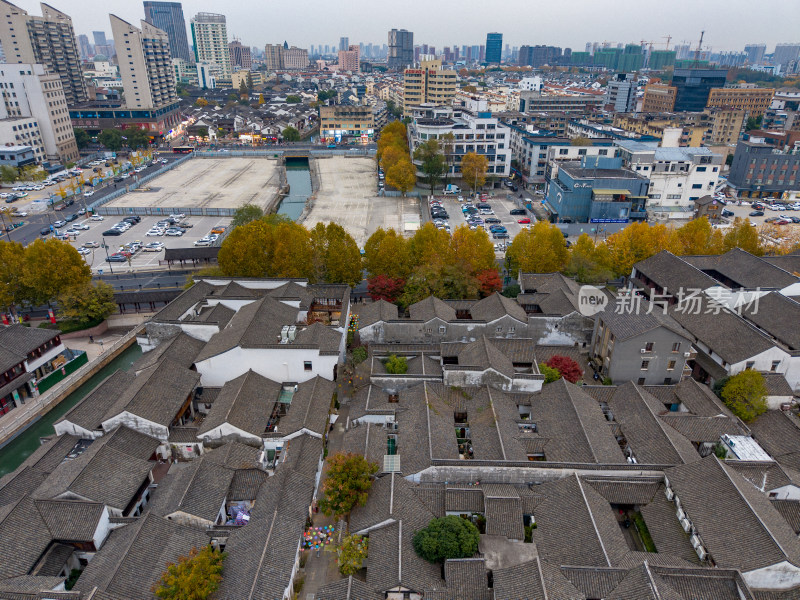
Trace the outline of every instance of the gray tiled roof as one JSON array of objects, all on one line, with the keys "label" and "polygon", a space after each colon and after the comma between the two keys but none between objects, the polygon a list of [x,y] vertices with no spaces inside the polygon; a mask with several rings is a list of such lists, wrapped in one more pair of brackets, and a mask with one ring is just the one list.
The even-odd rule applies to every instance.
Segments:
[{"label": "gray tiled roof", "polygon": [[800,329],[796,325],[800,320],[800,303],[777,292],[771,292],[758,298],[758,303],[742,306],[741,312],[744,318],[780,341],[790,349],[795,351],[800,350]]},{"label": "gray tiled roof", "polygon": [[168,358],[186,368],[191,368],[195,358],[206,343],[202,340],[197,339],[185,333],[182,332],[177,335],[161,343],[155,348],[143,354],[134,364],[131,368],[131,372],[137,372],[157,364],[164,358]]},{"label": "gray tiled roof", "polygon": [[[787,561],[800,565],[800,542],[786,522],[763,494],[732,468],[719,461],[713,454],[700,461],[668,469],[665,473],[708,551],[718,566],[728,568],[736,568],[747,571]],[[724,511],[717,510],[719,506],[726,506]],[[746,530],[746,537],[740,534]]]},{"label": "gray tiled roof", "polygon": [[774,506],[796,534],[800,533],[800,500],[784,500],[772,499],[771,501],[773,506]]},{"label": "gray tiled roof", "polygon": [[64,415],[57,423],[66,421],[72,423],[89,431],[99,430],[105,414],[113,404],[117,401],[119,397],[134,381],[134,374],[124,371],[118,370],[105,379],[84,398]]},{"label": "gray tiled roof", "polygon": [[311,379],[299,384],[297,390],[294,394],[288,412],[280,421],[278,425],[278,432],[283,435],[287,435],[305,429],[318,434],[324,434],[335,386],[334,382],[328,380],[322,377],[317,376]]},{"label": "gray tiled roof", "polygon": [[230,486],[228,493],[228,500],[232,501],[253,500],[256,498],[259,488],[269,476],[265,471],[258,469],[240,469],[235,471]]},{"label": "gray tiled roof", "polygon": [[394,304],[382,299],[375,302],[354,306],[354,312],[357,312],[359,319],[359,327],[362,328],[379,322],[383,322],[398,319],[398,307]]},{"label": "gray tiled roof", "polygon": [[671,586],[652,573],[649,565],[645,563],[638,567],[631,569],[614,589],[610,592],[608,597],[617,600],[684,600]]},{"label": "gray tiled roof", "polygon": [[797,452],[800,447],[800,420],[788,411],[768,410],[748,425],[754,437],[763,448],[774,458],[778,458],[786,454]]},{"label": "gray tiled roof", "polygon": [[62,500],[35,500],[34,505],[41,515],[53,538],[71,542],[91,542],[99,523],[105,512],[105,507],[102,503]]},{"label": "gray tiled roof", "polygon": [[748,433],[742,426],[739,421],[726,416],[706,417],[691,416],[684,413],[670,413],[659,417],[663,422],[674,429],[687,439],[693,443],[717,442],[722,435],[747,435]]},{"label": "gray tiled roof", "polygon": [[585,478],[585,482],[592,486],[600,495],[610,503],[614,504],[645,505],[652,501],[655,494],[659,489],[661,485],[659,481],[634,479],[599,478]]},{"label": "gray tiled roof", "polygon": [[545,598],[552,600],[585,600],[586,595],[577,589],[564,575],[558,568],[545,561],[537,559],[514,566],[493,571],[495,596],[498,600],[503,599],[526,600],[539,600]]},{"label": "gray tiled roof", "polygon": [[517,302],[522,305],[538,305],[543,315],[556,315],[565,316],[574,312],[578,309],[578,301],[577,296],[580,286],[574,281],[559,273],[541,274],[522,273],[519,280],[523,291],[517,298]]},{"label": "gray tiled roof", "polygon": [[36,328],[19,325],[8,325],[0,328],[0,348],[20,358],[14,364],[20,362],[26,358],[29,353],[49,341],[58,336],[61,332],[57,330]]},{"label": "gray tiled roof", "polygon": [[676,430],[668,426],[659,418],[659,414],[665,412],[664,405],[646,391],[632,382],[628,382],[616,389],[609,403],[615,419],[620,425],[630,447],[639,463],[648,464],[678,464],[700,460],[700,456],[691,443]]},{"label": "gray tiled roof", "polygon": [[546,497],[536,508],[537,528],[532,532],[541,556],[557,564],[576,564],[590,566],[616,566],[628,552],[628,547],[609,503],[589,485],[582,482],[576,475],[538,486],[536,491]]},{"label": "gray tiled roof", "polygon": [[721,255],[699,256],[684,256],[683,260],[714,277],[718,277],[728,288],[727,279],[734,282],[734,288],[742,287],[747,289],[764,288],[781,288],[789,286],[800,281],[797,277],[766,261],[739,248],[734,248]]},{"label": "gray tiled roof", "polygon": [[266,378],[249,369],[242,375],[225,383],[198,431],[199,437],[220,426],[226,424],[253,435],[260,436],[264,433],[276,403],[281,389],[281,385]]},{"label": "gray tiled roof", "polygon": [[608,568],[585,566],[561,566],[560,571],[571,584],[588,598],[606,598],[611,591],[623,578],[627,571],[623,569],[615,568]]},{"label": "gray tiled roof", "polygon": [[218,288],[204,281],[198,281],[188,289],[182,293],[154,315],[152,320],[157,321],[176,321],[197,303]]},{"label": "gray tiled roof", "polygon": [[624,463],[625,459],[613,434],[610,425],[606,420],[598,403],[578,387],[560,379],[545,386],[531,406],[531,421],[537,424],[539,436],[548,440],[546,447],[546,457],[547,461],[589,463]]},{"label": "gray tiled roof", "polygon": [[446,487],[445,496],[445,511],[473,512],[482,513],[485,511],[484,502],[484,495],[481,487],[474,487],[462,488],[451,485]]},{"label": "gray tiled roof", "polygon": [[673,502],[666,499],[663,483],[654,496],[652,501],[641,507],[641,512],[658,552],[675,556],[692,563],[699,564],[699,559],[689,540],[689,535],[684,532],[676,515],[677,508]]},{"label": "gray tiled roof", "polygon": [[692,336],[677,321],[668,314],[664,314],[663,308],[645,303],[640,312],[626,313],[618,313],[610,308],[600,313],[599,317],[618,340],[622,341],[634,338],[656,329],[663,328],[691,342]]},{"label": "gray tiled roof", "polygon": [[188,555],[192,548],[201,548],[208,544],[208,536],[199,529],[183,526],[148,512],[134,523],[112,531],[102,548],[97,552],[76,583],[75,588],[87,594],[96,586],[101,590],[124,598],[155,599],[151,588],[161,576],[167,563],[177,561],[179,557]]},{"label": "gray tiled roof", "polygon": [[681,599],[746,600],[754,600],[755,596],[739,572],[725,569],[689,568],[674,568],[663,566],[651,565],[650,569],[652,573],[678,593]]},{"label": "gray tiled roof", "polygon": [[767,389],[767,396],[785,396],[790,397],[795,395],[784,374],[775,372],[764,372],[762,373]]},{"label": "gray tiled roof", "polygon": [[456,310],[438,298],[430,296],[422,300],[407,307],[412,320],[427,322],[434,318],[438,318],[444,321],[451,321],[456,319]]},{"label": "gray tiled roof", "polygon": [[527,315],[522,307],[513,299],[505,297],[498,292],[495,293],[473,304],[470,310],[473,319],[487,322],[491,322],[505,316],[510,316],[518,320],[523,323],[527,323]]},{"label": "gray tiled roof", "polygon": [[384,600],[384,594],[378,592],[360,580],[349,576],[348,578],[339,580],[325,585],[318,589],[315,596],[315,600]]},{"label": "gray tiled roof", "polygon": [[205,460],[231,468],[237,469],[260,468],[260,463],[259,458],[261,453],[261,449],[246,445],[235,441],[230,441],[212,450],[207,451],[204,455]]},{"label": "gray tiled roof", "polygon": [[200,458],[191,462],[192,468],[187,470],[194,471],[182,491],[177,504],[172,508],[173,512],[183,512],[211,522],[216,520],[221,507],[224,503],[234,476],[234,471]]},{"label": "gray tiled roof", "polygon": [[448,595],[453,598],[468,600],[493,600],[493,595],[488,586],[488,579],[485,561],[481,558],[466,558],[464,559],[450,559],[445,561],[444,569]]},{"label": "gray tiled roof", "polygon": [[[0,580],[0,596],[5,600],[34,600],[41,598],[53,599],[62,598],[58,592],[51,593],[64,582],[64,578],[56,576],[49,576],[41,574],[31,574]],[[59,545],[60,548],[67,548],[70,552],[74,552],[74,548],[67,546]],[[59,565],[61,569],[66,561],[66,557],[63,564]],[[58,555],[63,557],[63,553]]]},{"label": "gray tiled roof", "polygon": [[413,491],[413,485],[400,475],[390,474],[376,479],[373,483],[366,503],[353,509],[350,519],[350,532],[364,531],[388,520],[404,520],[407,528],[416,530],[425,527],[435,516]]},{"label": "gray tiled roof", "polygon": [[5,547],[14,550],[8,552],[0,564],[0,579],[28,574],[51,542],[53,538],[42,517],[31,498],[27,497],[0,509],[0,542]]},{"label": "gray tiled roof", "polygon": [[283,462],[278,465],[278,468],[284,468],[288,467],[300,474],[311,478],[315,478],[323,452],[323,439],[306,434],[302,434],[285,442],[283,452]]},{"label": "gray tiled roof", "polygon": [[119,426],[113,432],[106,434],[108,438],[105,444],[110,448],[117,450],[134,458],[149,460],[159,446],[161,442],[157,439],[125,426]]},{"label": "gray tiled roof", "polygon": [[297,331],[295,344],[300,345],[311,346],[319,348],[320,353],[329,355],[338,354],[342,340],[342,334],[334,328],[326,326],[319,322],[315,322],[308,326]]},{"label": "gray tiled roof", "polygon": [[676,294],[679,289],[700,289],[704,290],[719,285],[716,280],[668,251],[664,250],[646,259],[633,264],[636,271],[643,274],[666,290],[665,293]]},{"label": "gray tiled roof", "polygon": [[214,323],[218,324],[220,328],[224,328],[228,324],[235,314],[235,311],[221,303],[218,303],[212,308],[201,313],[201,315],[197,319],[207,323]]},{"label": "gray tiled roof", "polygon": [[524,540],[524,525],[523,518],[522,503],[519,498],[507,498],[485,497],[485,505],[486,531],[487,535],[499,535],[510,539],[519,540]]}]

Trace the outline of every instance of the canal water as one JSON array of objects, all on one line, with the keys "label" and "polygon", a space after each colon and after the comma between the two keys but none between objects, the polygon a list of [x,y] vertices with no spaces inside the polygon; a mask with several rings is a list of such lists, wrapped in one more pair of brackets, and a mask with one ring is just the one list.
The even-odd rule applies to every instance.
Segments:
[{"label": "canal water", "polygon": [[283,214],[296,221],[302,213],[306,202],[312,191],[312,187],[308,159],[304,158],[288,158],[286,161],[286,170],[287,182],[290,188],[290,193],[281,202],[278,208],[278,214]]},{"label": "canal water", "polygon": [[54,434],[53,424],[57,421],[70,409],[86,396],[104,379],[118,369],[128,370],[131,366],[142,354],[140,346],[135,343],[108,364],[27,429],[0,449],[0,477],[14,470],[39,447],[41,437],[49,436]]}]

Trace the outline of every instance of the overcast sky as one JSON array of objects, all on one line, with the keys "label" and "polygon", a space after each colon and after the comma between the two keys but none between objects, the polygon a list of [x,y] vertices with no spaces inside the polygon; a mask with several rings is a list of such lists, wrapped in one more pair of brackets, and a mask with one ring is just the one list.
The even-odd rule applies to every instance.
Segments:
[{"label": "overcast sky", "polygon": [[[413,31],[415,44],[428,43],[438,47],[485,43],[486,32],[495,31],[504,33],[504,45],[546,44],[582,50],[587,41],[631,42],[645,40],[663,44],[662,36],[672,35],[671,46],[685,40],[696,45],[701,30],[705,29],[704,48],[709,46],[714,50],[742,50],[746,43],[762,42],[767,44],[767,52],[772,52],[776,43],[800,41],[800,7],[797,0],[403,0],[388,2],[377,0],[310,0],[291,2],[272,0],[183,0],[186,23],[198,12],[213,12],[226,14],[229,38],[237,37],[250,47],[286,41],[301,47],[322,44],[337,44],[341,36],[348,36],[351,43],[387,43],[387,30],[397,27]],[[136,24],[143,18],[142,2],[134,0],[51,0],[47,3],[72,16],[77,34],[98,30],[110,33],[109,12]],[[10,0],[32,14],[40,14],[38,0]]]}]

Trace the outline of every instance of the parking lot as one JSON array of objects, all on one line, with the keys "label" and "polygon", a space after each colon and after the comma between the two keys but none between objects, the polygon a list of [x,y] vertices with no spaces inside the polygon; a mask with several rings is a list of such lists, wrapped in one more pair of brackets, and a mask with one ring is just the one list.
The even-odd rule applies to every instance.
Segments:
[{"label": "parking lot", "polygon": [[328,158],[320,158],[313,160],[320,186],[312,205],[311,211],[299,221],[309,229],[320,223],[334,222],[345,228],[361,248],[372,233],[379,228],[392,228],[398,231],[414,231],[420,222],[419,203],[416,198],[377,196],[377,173],[374,159],[333,156]]},{"label": "parking lot", "polygon": [[130,267],[127,262],[113,263],[106,262],[106,249],[102,247],[103,241],[106,243],[109,255],[119,251],[122,246],[136,240],[146,244],[153,242],[162,242],[166,248],[194,247],[194,242],[209,234],[212,228],[219,225],[228,226],[232,219],[224,217],[188,217],[181,220],[192,225],[181,237],[163,236],[146,236],[147,231],[162,217],[143,216],[140,222],[118,236],[102,236],[103,232],[111,228],[122,219],[122,217],[106,216],[103,221],[91,221],[82,217],[60,229],[60,233],[66,231],[71,225],[82,224],[88,225],[90,229],[81,231],[79,235],[69,242],[78,249],[86,242],[97,242],[100,247],[90,249],[90,253],[83,257],[96,274],[100,269],[107,273],[110,269],[123,271],[155,268],[164,257],[164,250],[157,252],[146,252],[142,250],[133,255]]},{"label": "parking lot", "polygon": [[272,158],[250,157],[246,158],[236,157],[223,159],[211,158],[197,158],[190,160],[149,182],[140,189],[108,202],[102,209],[152,208],[165,214],[175,210],[228,208],[235,209],[249,202],[265,209],[277,193],[280,181],[276,160]]},{"label": "parking lot", "polygon": [[[502,244],[509,244],[525,225],[518,224],[519,219],[529,218],[532,224],[537,221],[533,214],[519,215],[511,215],[510,210],[520,208],[519,203],[511,196],[499,191],[495,194],[487,194],[482,202],[491,205],[494,215],[477,215],[481,218],[492,217],[499,219],[509,234],[509,239],[491,239],[495,245]],[[449,216],[448,222],[452,231],[459,226],[466,224],[467,220],[462,212],[462,204],[475,204],[469,196],[465,194],[459,195],[442,195],[434,197],[442,204]],[[502,256],[504,251],[498,250],[497,255]],[[463,202],[458,201],[459,197],[464,198]],[[428,208],[428,215],[431,213]]]}]

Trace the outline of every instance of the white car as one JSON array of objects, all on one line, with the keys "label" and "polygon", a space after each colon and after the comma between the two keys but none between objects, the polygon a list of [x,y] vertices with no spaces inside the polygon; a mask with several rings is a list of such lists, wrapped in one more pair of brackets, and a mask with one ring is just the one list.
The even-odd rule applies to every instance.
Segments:
[{"label": "white car", "polygon": [[76,224],[72,226],[73,229],[80,230],[88,230],[90,229],[89,225],[88,225],[84,223],[79,223],[81,224]]},{"label": "white car", "polygon": [[37,191],[43,190],[45,186],[41,185],[34,185],[36,186],[32,186],[32,190]]},{"label": "white car", "polygon": [[22,212],[16,212],[11,215],[14,217],[24,217],[28,216],[28,212],[24,211],[20,211]]},{"label": "white car", "polygon": [[86,197],[90,197],[94,195],[94,190],[89,190],[83,193],[85,194],[82,194]]},{"label": "white car", "polygon": [[85,247],[82,247],[77,249],[78,253],[82,255],[87,255],[91,253],[91,251],[90,249]]},{"label": "white car", "polygon": [[214,242],[208,238],[202,238],[194,242],[194,246],[209,246]]},{"label": "white car", "polygon": [[3,199],[7,198],[12,194],[6,193],[0,193],[0,198]]},{"label": "white car", "polygon": [[70,228],[65,231],[64,234],[70,236],[77,237],[82,232],[74,228]]},{"label": "white car", "polygon": [[56,185],[57,182],[52,180],[48,180],[44,182],[45,187],[46,186],[49,186]]},{"label": "white car", "polygon": [[145,233],[146,236],[163,236],[164,234],[164,230],[160,229],[152,229]]},{"label": "white car", "polygon": [[154,242],[146,245],[141,249],[145,252],[159,252],[164,249],[164,245],[160,242]]},{"label": "white car", "polygon": [[176,220],[180,220],[185,218],[187,216],[186,215],[182,213],[178,213],[176,214],[170,214],[169,217]]},{"label": "white car", "polygon": [[100,247],[98,242],[94,241],[83,242],[83,247],[88,248],[98,248]]},{"label": "white car", "polygon": [[104,216],[95,214],[90,217],[90,220],[93,221],[97,222],[102,221],[104,220]]},{"label": "white car", "polygon": [[184,231],[179,229],[169,229],[164,233],[168,236],[182,236],[184,233]]}]

